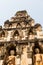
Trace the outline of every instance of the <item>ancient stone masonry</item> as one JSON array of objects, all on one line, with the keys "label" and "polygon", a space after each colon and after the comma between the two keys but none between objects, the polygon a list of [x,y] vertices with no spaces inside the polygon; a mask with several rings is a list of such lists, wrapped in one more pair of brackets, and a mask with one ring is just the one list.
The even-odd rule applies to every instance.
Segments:
[{"label": "ancient stone masonry", "polygon": [[[41,24],[37,23],[36,24],[34,19],[29,16],[31,15],[28,15],[27,11],[23,10],[24,11],[20,11],[16,12],[16,14],[8,20],[7,19],[4,23],[4,26],[2,26],[4,27],[0,26],[0,62],[2,63],[3,62],[3,64],[3,65],[6,65],[6,64],[4,64],[5,63],[6,63],[5,58],[4,60],[5,56],[9,55],[11,49],[14,49],[15,53],[14,57],[15,55],[15,61],[16,59],[15,63],[15,65],[39,65],[43,65],[43,32]],[[41,62],[38,61],[40,63],[37,63],[37,61],[38,59],[39,61],[40,55],[41,57]],[[11,65],[11,64],[8,64],[7,65],[10,65]],[[14,65],[13,63],[12,65],[13,65]]]}]

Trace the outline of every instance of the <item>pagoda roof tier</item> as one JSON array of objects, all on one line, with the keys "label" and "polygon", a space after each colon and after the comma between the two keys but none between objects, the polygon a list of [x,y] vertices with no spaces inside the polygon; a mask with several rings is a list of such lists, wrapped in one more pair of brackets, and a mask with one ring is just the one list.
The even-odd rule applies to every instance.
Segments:
[{"label": "pagoda roof tier", "polygon": [[[22,29],[20,30],[26,29],[30,29],[30,27],[23,27],[21,28],[4,28],[1,30],[19,30]],[[34,27],[33,26],[33,28],[34,28]]]},{"label": "pagoda roof tier", "polygon": [[19,16],[20,15],[21,16],[26,15],[24,16],[28,15],[26,10],[21,10],[23,11],[17,11],[15,15],[15,16]]},{"label": "pagoda roof tier", "polygon": [[29,16],[25,16],[27,17],[13,17],[8,21],[11,22],[21,21],[30,20],[34,20]]},{"label": "pagoda roof tier", "polygon": [[17,18],[21,19],[19,18],[25,18],[23,19],[30,17],[30,15],[26,15],[28,16],[15,16],[10,18],[13,19],[19,19]]},{"label": "pagoda roof tier", "polygon": [[9,43],[15,43],[16,41],[16,44],[28,44],[28,41],[30,43],[34,43],[38,41],[39,42],[43,42],[43,39],[32,39],[30,40],[19,40],[15,41],[17,40],[9,41],[2,41],[1,40],[0,45],[2,45],[6,43],[8,44]]},{"label": "pagoda roof tier", "polygon": [[33,20],[35,19],[30,18],[29,20],[27,19],[21,20],[23,19],[19,20],[17,20],[11,21],[7,20],[4,22],[4,26],[6,24],[18,23],[24,22],[24,23],[28,22],[28,23],[32,21]]},{"label": "pagoda roof tier", "polygon": [[3,23],[5,24],[16,23],[22,23],[20,22],[30,21],[28,20],[23,20],[17,21],[19,20],[15,21],[16,20],[13,21],[9,22],[11,21]]}]

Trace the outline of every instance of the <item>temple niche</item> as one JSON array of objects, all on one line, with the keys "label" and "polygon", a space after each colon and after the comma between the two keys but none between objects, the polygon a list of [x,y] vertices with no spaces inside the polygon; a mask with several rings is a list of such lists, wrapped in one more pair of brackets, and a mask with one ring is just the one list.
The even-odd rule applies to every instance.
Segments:
[{"label": "temple niche", "polygon": [[43,65],[43,32],[41,24],[37,23],[36,24],[34,19],[30,17],[30,14],[29,16],[26,10],[22,10],[24,11],[17,11],[15,15],[8,20],[7,19],[4,23],[4,26],[2,26],[4,27],[0,26],[0,65]]}]

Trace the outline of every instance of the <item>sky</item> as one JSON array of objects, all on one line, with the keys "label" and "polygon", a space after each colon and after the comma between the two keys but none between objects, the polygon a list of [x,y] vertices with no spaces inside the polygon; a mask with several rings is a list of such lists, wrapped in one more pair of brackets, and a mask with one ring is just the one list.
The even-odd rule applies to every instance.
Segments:
[{"label": "sky", "polygon": [[40,23],[43,27],[43,0],[0,0],[0,25],[2,25],[3,26],[5,21],[8,19],[9,19],[13,16],[14,16],[17,11],[22,10],[26,10],[30,16],[34,19],[36,23]]}]

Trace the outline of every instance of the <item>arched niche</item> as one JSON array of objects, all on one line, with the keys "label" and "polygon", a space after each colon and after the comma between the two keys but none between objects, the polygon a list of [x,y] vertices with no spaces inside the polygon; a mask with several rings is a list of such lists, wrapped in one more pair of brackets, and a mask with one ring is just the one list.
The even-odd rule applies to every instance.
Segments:
[{"label": "arched niche", "polygon": [[16,28],[22,28],[21,24],[19,23],[17,23]]},{"label": "arched niche", "polygon": [[28,32],[28,39],[30,39],[30,40],[35,38],[36,33],[34,32],[32,28],[30,28]]},{"label": "arched niche", "polygon": [[20,35],[18,31],[19,30],[15,30],[15,32],[13,34],[13,39],[16,40],[20,40]]},{"label": "arched niche", "polygon": [[25,27],[30,27],[29,21],[27,19],[25,22]]},{"label": "arched niche", "polygon": [[[33,59],[33,65],[36,65],[36,63],[38,64],[37,61],[39,62],[40,65],[40,62],[43,62],[41,61],[39,62],[39,60],[38,59],[42,60],[42,49],[40,48],[39,42],[37,41],[35,42],[35,46],[33,47],[33,55],[32,55],[32,59]],[[36,60],[37,60],[37,61]]]},{"label": "arched niche", "polygon": [[9,23],[9,28],[12,28],[12,23]]},{"label": "arched niche", "polygon": [[5,33],[6,32],[2,31],[2,37],[5,37]]},{"label": "arched niche", "polygon": [[6,54],[10,55],[10,50],[14,50],[15,54],[13,55],[16,55],[16,45],[15,45],[12,43],[10,44],[6,47]]}]

